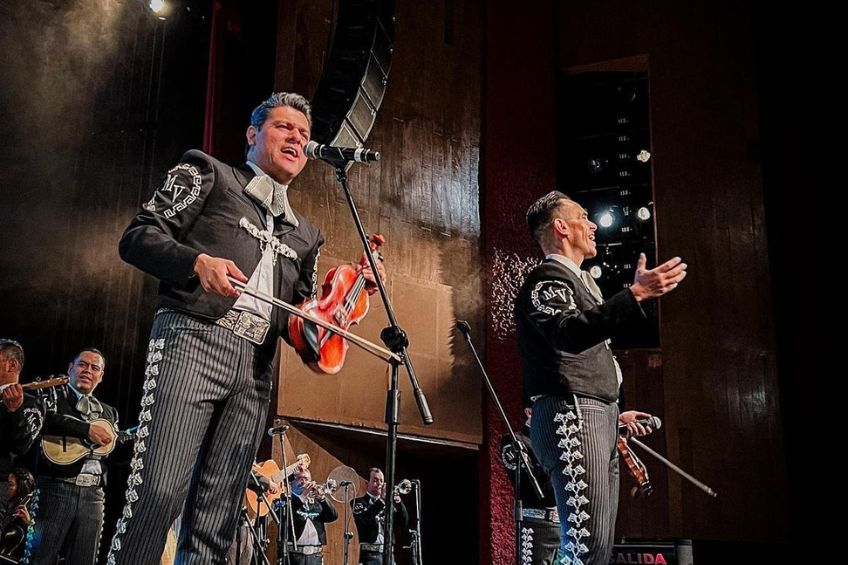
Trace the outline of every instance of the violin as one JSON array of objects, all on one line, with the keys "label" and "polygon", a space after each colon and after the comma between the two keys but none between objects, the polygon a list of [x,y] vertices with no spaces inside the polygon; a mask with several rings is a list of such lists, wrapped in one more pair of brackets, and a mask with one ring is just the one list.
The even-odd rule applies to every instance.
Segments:
[{"label": "violin", "polygon": [[[368,282],[362,274],[360,267],[367,265],[367,259],[364,254],[357,265],[346,264],[333,268],[328,272],[322,285],[321,297],[308,300],[299,307],[303,311],[344,330],[363,319],[368,312],[369,304],[367,289]],[[346,353],[349,346],[346,339],[297,316],[290,315],[288,325],[289,335],[293,346],[303,361],[315,371],[330,374],[338,373],[344,364]],[[385,242],[385,238],[379,234],[374,234],[369,239],[369,247],[373,253],[378,254],[380,248]]]},{"label": "violin", "polygon": [[631,475],[637,484],[631,488],[630,494],[633,498],[644,496],[649,496],[652,492],[652,487],[647,468],[644,464],[629,447],[626,436],[620,435],[617,439],[616,446]]}]

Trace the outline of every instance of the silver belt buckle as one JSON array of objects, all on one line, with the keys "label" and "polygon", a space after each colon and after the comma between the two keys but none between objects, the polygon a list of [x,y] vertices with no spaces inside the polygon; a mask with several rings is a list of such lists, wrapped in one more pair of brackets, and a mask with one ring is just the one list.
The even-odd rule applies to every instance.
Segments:
[{"label": "silver belt buckle", "polygon": [[555,523],[559,523],[559,518],[557,509],[545,509],[525,508],[521,511],[524,518],[528,518],[551,521]]},{"label": "silver belt buckle", "polygon": [[99,486],[101,477],[97,475],[85,474],[78,474],[74,481],[75,485],[83,487],[88,487]]},{"label": "silver belt buckle", "polygon": [[531,518],[543,520],[546,519],[546,514],[544,510],[539,509],[527,508],[523,508],[522,514],[524,518]]},{"label": "silver belt buckle", "polygon": [[250,312],[234,310],[229,310],[224,316],[216,321],[216,324],[230,330],[236,335],[258,345],[262,345],[270,327],[270,322]]},{"label": "silver belt buckle", "polygon": [[360,543],[360,550],[375,552],[383,552],[383,544],[365,543]]},{"label": "silver belt buckle", "polygon": [[301,545],[297,546],[297,549],[294,549],[294,544],[289,544],[289,549],[293,550],[300,553],[304,555],[313,555],[322,553],[323,549],[323,546]]}]

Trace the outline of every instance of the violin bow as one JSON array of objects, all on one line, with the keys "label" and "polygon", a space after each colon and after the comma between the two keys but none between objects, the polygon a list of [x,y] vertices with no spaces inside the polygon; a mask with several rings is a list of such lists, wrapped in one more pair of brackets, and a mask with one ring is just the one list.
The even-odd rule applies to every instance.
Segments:
[{"label": "violin bow", "polygon": [[689,481],[710,496],[714,498],[718,496],[717,492],[682,469],[634,437],[630,436],[628,440],[641,448],[663,463],[669,468],[676,472],[681,476]]},{"label": "violin bow", "polygon": [[288,303],[260,291],[240,281],[228,276],[228,279],[234,287],[245,293],[258,299],[278,307],[305,320],[315,324],[348,340],[367,352],[387,362],[401,364],[402,360],[398,355],[357,335],[342,329],[303,311]]}]

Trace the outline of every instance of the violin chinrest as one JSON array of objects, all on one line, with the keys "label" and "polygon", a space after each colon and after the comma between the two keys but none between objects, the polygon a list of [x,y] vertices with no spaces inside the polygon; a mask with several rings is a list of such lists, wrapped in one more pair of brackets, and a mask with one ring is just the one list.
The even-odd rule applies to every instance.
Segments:
[{"label": "violin chinrest", "polygon": [[304,321],[303,324],[302,335],[308,348],[308,352],[300,352],[314,360],[320,359],[320,348],[318,334],[318,326],[313,323]]}]

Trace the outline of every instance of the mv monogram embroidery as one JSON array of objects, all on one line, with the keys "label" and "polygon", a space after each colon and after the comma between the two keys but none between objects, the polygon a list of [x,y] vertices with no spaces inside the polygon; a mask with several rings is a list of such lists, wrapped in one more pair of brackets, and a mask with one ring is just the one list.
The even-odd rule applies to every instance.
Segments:
[{"label": "mv monogram embroidery", "polygon": [[563,307],[568,310],[576,310],[576,304],[574,298],[574,292],[564,281],[554,280],[537,282],[530,294],[532,305],[538,311],[548,315],[556,315],[563,311]]},{"label": "mv monogram embroidery", "polygon": [[194,165],[186,163],[181,163],[168,172],[168,175],[163,185],[147,203],[143,204],[143,208],[150,212],[155,212],[157,197],[173,204],[162,213],[168,220],[195,202],[200,194],[202,178],[199,169]]}]

